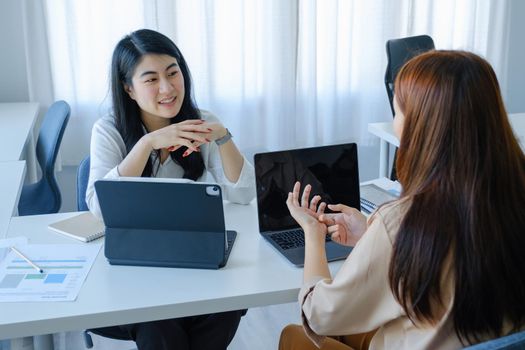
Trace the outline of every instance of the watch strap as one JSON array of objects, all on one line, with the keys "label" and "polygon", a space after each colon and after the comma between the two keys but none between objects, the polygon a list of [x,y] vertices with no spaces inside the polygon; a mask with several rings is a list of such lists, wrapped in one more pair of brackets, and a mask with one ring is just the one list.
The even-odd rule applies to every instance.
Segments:
[{"label": "watch strap", "polygon": [[224,144],[229,141],[232,137],[232,136],[229,130],[226,127],[226,135],[222,137],[215,140],[215,143],[219,146],[223,145]]}]

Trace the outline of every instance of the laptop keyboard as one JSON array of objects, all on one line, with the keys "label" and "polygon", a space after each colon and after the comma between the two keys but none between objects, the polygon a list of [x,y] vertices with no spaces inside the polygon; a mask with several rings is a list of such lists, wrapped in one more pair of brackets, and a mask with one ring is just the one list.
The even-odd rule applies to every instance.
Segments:
[{"label": "laptop keyboard", "polygon": [[[270,235],[271,238],[278,244],[281,249],[286,250],[296,248],[304,247],[305,244],[304,239],[304,233],[302,229],[294,229],[292,230],[280,232]],[[327,242],[331,240],[330,236],[327,235],[325,241]]]},{"label": "laptop keyboard", "polygon": [[227,239],[228,247],[226,251],[225,252],[225,260],[223,261],[227,262],[237,235],[236,231],[233,231],[227,230]]}]

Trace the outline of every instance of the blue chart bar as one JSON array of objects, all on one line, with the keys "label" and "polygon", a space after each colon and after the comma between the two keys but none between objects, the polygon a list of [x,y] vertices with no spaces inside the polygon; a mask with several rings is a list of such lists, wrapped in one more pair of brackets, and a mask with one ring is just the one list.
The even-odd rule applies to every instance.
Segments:
[{"label": "blue chart bar", "polygon": [[68,274],[48,274],[47,277],[44,282],[45,284],[56,283],[63,283],[67,275]]}]

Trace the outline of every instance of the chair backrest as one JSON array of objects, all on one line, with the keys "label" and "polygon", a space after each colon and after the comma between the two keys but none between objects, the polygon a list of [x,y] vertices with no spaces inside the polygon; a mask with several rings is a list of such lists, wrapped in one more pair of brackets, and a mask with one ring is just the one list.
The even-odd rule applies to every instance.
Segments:
[{"label": "chair backrest", "polygon": [[41,126],[37,143],[36,150],[37,158],[42,170],[42,181],[46,181],[60,201],[60,192],[54,174],[54,169],[56,160],[60,146],[70,115],[70,106],[64,101],[58,101],[52,104],[45,115],[43,122]]},{"label": "chair backrest", "polygon": [[471,346],[464,348],[470,350],[525,350],[525,331],[520,332],[509,335],[499,338],[491,340]]},{"label": "chair backrest", "polygon": [[89,176],[90,168],[90,156],[86,156],[81,162],[78,168],[77,173],[77,211],[85,211],[89,210],[85,198]]},{"label": "chair backrest", "polygon": [[421,53],[431,50],[435,48],[434,43],[431,37],[426,35],[417,36],[388,40],[386,44],[386,49],[388,62],[385,74],[385,84],[392,112],[394,116],[393,100],[394,94],[394,82],[398,72],[403,65],[411,58]]},{"label": "chair backrest", "polygon": [[39,133],[36,149],[37,159],[42,171],[42,176],[40,180],[33,184],[24,185],[20,197],[18,208],[19,215],[30,215],[55,213],[59,211],[61,206],[61,195],[54,171],[56,160],[64,132],[68,123],[70,115],[70,107],[65,101],[57,101],[51,105],[44,117]]},{"label": "chair backrest", "polygon": [[46,113],[42,124],[39,133],[36,150],[37,154],[37,158],[43,172],[54,177],[54,166],[62,139],[65,130],[70,116],[70,106],[64,101],[57,101],[51,105]]}]

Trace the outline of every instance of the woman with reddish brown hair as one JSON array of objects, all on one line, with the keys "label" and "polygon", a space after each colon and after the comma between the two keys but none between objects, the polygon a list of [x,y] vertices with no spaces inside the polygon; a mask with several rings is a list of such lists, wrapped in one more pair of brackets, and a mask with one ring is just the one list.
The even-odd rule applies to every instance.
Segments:
[{"label": "woman with reddish brown hair", "polygon": [[[495,73],[485,60],[474,54],[461,51],[432,51],[413,58],[399,71],[395,84],[395,129],[400,139],[397,163],[398,176],[403,188],[401,199],[381,206],[368,220],[355,209],[339,205],[328,206],[335,214],[323,214],[318,198],[310,199],[310,186],[306,186],[301,194],[298,182],[286,201],[291,213],[305,231],[304,285],[299,295],[304,326],[287,326],[281,335],[280,349],[343,349],[455,349],[525,329],[525,157],[513,133],[505,111]],[[356,245],[334,279],[330,275],[324,250],[324,237],[328,233],[341,244]]]}]

